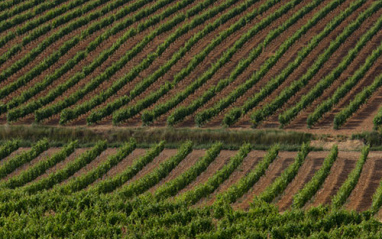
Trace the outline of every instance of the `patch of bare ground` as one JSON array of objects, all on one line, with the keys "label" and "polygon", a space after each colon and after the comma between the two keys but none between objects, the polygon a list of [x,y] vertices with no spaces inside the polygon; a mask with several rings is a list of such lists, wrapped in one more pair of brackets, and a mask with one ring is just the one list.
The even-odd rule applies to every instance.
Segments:
[{"label": "patch of bare ground", "polygon": [[0,166],[7,162],[8,160],[9,162],[9,159],[13,158],[18,155],[31,149],[29,148],[18,148],[18,149],[12,152],[11,154],[4,158],[0,160]]},{"label": "patch of bare ground", "polygon": [[379,185],[380,181],[382,177],[382,160],[379,152],[370,152],[367,160],[365,164],[360,177],[358,183],[354,189],[349,197],[345,208],[351,210],[364,211],[368,209],[371,205],[372,201],[372,197]]},{"label": "patch of bare ground", "polygon": [[195,188],[196,186],[201,185],[207,182],[207,180],[224,167],[230,160],[230,158],[236,154],[236,151],[224,150],[222,150],[218,156],[209,166],[205,171],[201,174],[191,183],[186,187],[180,191],[179,191],[178,195],[180,195]]},{"label": "patch of bare ground", "polygon": [[[259,110],[264,106],[280,95],[281,91],[306,73],[309,67],[313,64],[320,54],[324,52],[330,44],[345,28],[351,21],[356,19],[360,13],[369,7],[371,3],[366,3],[355,11],[345,20],[325,37],[311,52],[307,58],[295,69],[279,87],[269,95],[255,107],[241,118],[235,125],[239,126],[243,125],[246,126],[250,125],[250,116],[254,111]],[[256,93],[271,79],[281,72],[297,57],[298,51],[308,44],[312,37],[320,32],[327,26],[325,25],[349,5],[343,4],[335,10],[331,12],[313,28],[309,30],[306,36],[311,36],[311,38],[305,36],[298,41],[299,44],[294,44],[283,56],[259,83],[266,79],[266,82],[259,87],[253,87],[235,102],[233,106],[244,104],[245,101]],[[270,128],[279,126],[276,119],[276,125],[270,124],[261,125],[261,127],[265,127]]]},{"label": "patch of bare ground", "polygon": [[280,176],[283,171],[293,162],[297,152],[279,152],[278,156],[275,160],[270,166],[266,172],[254,186],[244,195],[239,199],[232,205],[234,209],[240,209],[245,210],[249,208],[252,201],[253,201],[254,197],[260,194],[269,186],[273,183],[276,178]]},{"label": "patch of bare ground", "polygon": [[319,169],[321,167],[324,160],[328,153],[326,152],[310,152],[304,162],[302,166],[299,170],[297,175],[284,191],[284,194],[274,200],[280,211],[284,211],[288,209],[292,205],[294,197],[298,192],[300,190],[305,186],[305,184],[309,182],[313,176]]},{"label": "patch of bare ground", "polygon": [[46,171],[45,173],[41,175],[31,182],[25,185],[27,185],[37,182],[38,181],[49,176],[50,174],[55,173],[60,170],[66,167],[66,166],[88,150],[90,150],[86,148],[78,148],[68,157],[64,160],[55,165],[47,170]]},{"label": "patch of bare ground", "polygon": [[177,178],[179,176],[184,173],[193,166],[204,156],[206,151],[204,150],[194,150],[188,155],[190,156],[186,157],[174,170],[173,169],[167,177],[163,179],[157,184],[148,191],[151,193],[155,193],[155,192],[159,187],[172,180]]},{"label": "patch of bare ground", "polygon": [[333,196],[335,196],[339,189],[343,184],[346,180],[351,171],[353,170],[358,159],[361,153],[357,152],[345,152],[339,151],[339,155],[331,169],[330,173],[321,188],[312,199],[309,204],[306,205],[306,209],[315,206],[330,204],[332,200]]},{"label": "patch of bare ground", "polygon": [[365,143],[361,140],[355,140],[337,141],[333,141],[317,140],[313,140],[310,142],[310,146],[313,147],[317,148],[321,148],[325,150],[329,150],[335,145],[337,145],[339,150],[342,151],[348,151],[361,150],[365,145]]},{"label": "patch of bare ground", "polygon": [[[382,9],[371,17],[366,20],[361,26],[360,28],[356,29],[350,37],[346,39],[345,43],[342,43],[338,50],[327,60],[314,77],[310,80],[308,84],[304,87],[292,97],[281,107],[271,116],[266,120],[263,123],[260,127],[265,128],[276,127],[280,126],[278,119],[279,114],[291,107],[293,105],[294,105],[315,86],[319,82],[328,75],[329,75],[332,70],[336,68],[341,61],[345,58],[348,53],[348,51],[354,47],[364,33],[365,34],[368,30],[368,26],[374,25],[374,23],[382,13]],[[359,65],[365,60],[369,53],[365,48],[358,58],[355,58],[353,63]],[[291,128],[298,126],[301,127],[306,127],[306,119],[304,119],[297,122],[301,123],[294,126],[295,120],[291,124],[286,127]],[[348,70],[343,73],[341,77],[346,79],[350,74],[353,74],[353,72],[348,72],[354,70],[355,72],[356,67],[348,67]],[[333,85],[337,85],[334,89],[338,88],[337,84],[343,81],[337,79]],[[295,78],[292,74],[292,79],[297,79],[302,75],[298,74]],[[312,64],[310,64],[303,67],[306,69]],[[371,46],[370,42],[368,45]],[[283,89],[282,87],[279,89]]]},{"label": "patch of bare ground", "polygon": [[[185,121],[178,126],[182,126],[193,125],[195,115],[204,110],[213,106],[220,100],[225,97],[240,85],[247,81],[252,75],[254,71],[258,70],[263,63],[271,56],[275,53],[279,46],[283,43],[284,39],[288,38],[304,24],[305,24],[307,20],[313,16],[320,7],[317,8],[317,9],[306,15],[306,17],[302,18],[295,24],[289,28],[278,37],[270,43],[264,51],[240,74],[237,79],[220,92],[201,107],[194,113],[185,119]],[[280,25],[284,22],[294,13],[300,9],[306,4],[300,4],[281,18],[275,21],[257,35],[255,39],[246,44],[246,45],[251,51],[259,42],[260,44],[269,32],[268,27],[274,29]],[[242,59],[247,56],[249,52],[245,52],[239,51],[233,58],[232,63],[228,63],[231,65],[235,62],[234,67],[225,67],[220,71],[222,71],[233,70],[238,62],[236,57]],[[206,127],[215,127],[220,125],[223,115],[227,110],[223,110],[221,114],[216,117],[206,124]],[[221,75],[217,74],[216,75],[214,83],[217,83],[216,79],[221,79]],[[204,92],[206,89],[206,85],[203,90]],[[228,76],[230,72],[228,71]]]},{"label": "patch of bare ground", "polygon": [[231,174],[229,178],[225,181],[216,189],[214,193],[205,198],[201,199],[196,205],[196,206],[200,206],[211,205],[213,204],[216,198],[216,197],[219,193],[223,193],[225,191],[240,180],[251,172],[256,166],[259,161],[263,158],[266,153],[265,151],[259,151],[255,150],[257,151],[251,151],[243,161],[241,165]]},{"label": "patch of bare ground", "polygon": [[65,184],[71,181],[71,180],[75,180],[76,178],[84,175],[94,169],[98,166],[103,163],[110,157],[115,154],[119,150],[116,148],[109,148],[104,151],[98,156],[88,164],[83,167],[70,177],[62,182],[61,183],[61,184]]}]

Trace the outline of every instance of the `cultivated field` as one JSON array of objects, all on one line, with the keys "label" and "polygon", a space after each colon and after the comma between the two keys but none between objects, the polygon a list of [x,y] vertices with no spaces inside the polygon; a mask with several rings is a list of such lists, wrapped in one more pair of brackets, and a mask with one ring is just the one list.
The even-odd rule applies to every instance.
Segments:
[{"label": "cultivated field", "polygon": [[171,125],[178,127],[202,126],[208,128],[221,126],[270,128],[281,127],[286,129],[319,132],[339,129],[338,133],[370,131],[382,123],[382,111],[378,114],[380,99],[382,95],[381,55],[382,49],[382,5],[381,1],[349,0],[282,1],[276,0],[217,1],[209,0],[156,1],[146,0],[71,0],[55,1],[30,1],[9,5],[11,1],[6,1],[0,5],[0,77],[1,123],[30,124],[36,121],[45,125],[105,125],[136,126],[145,125],[160,126]]},{"label": "cultivated field", "polygon": [[[265,151],[251,150],[250,144],[243,144],[239,150],[222,150],[223,143],[216,143],[204,150],[194,149],[191,141],[185,142],[176,149],[166,149],[163,141],[147,149],[136,148],[136,141],[132,139],[118,148],[110,148],[103,140],[89,148],[79,148],[75,141],[60,147],[50,147],[47,140],[41,140],[30,148],[20,148],[18,141],[9,141],[0,148],[1,159],[0,164],[1,210],[4,231],[0,231],[2,236],[21,235],[26,236],[35,235],[46,236],[75,235],[79,236],[90,235],[96,231],[102,235],[137,236],[176,237],[183,236],[187,237],[204,236],[208,238],[223,234],[247,237],[253,235],[277,238],[279,234],[290,237],[313,235],[323,230],[329,236],[340,235],[348,230],[352,231],[359,227],[363,230],[350,235],[364,235],[372,232],[381,231],[382,225],[373,220],[382,218],[382,185],[380,181],[382,174],[381,152],[369,152],[369,147],[363,148],[362,152],[342,152],[334,145],[330,151],[313,151],[305,144],[296,152],[280,151],[278,144]],[[225,232],[213,222],[229,215],[226,209],[237,211],[229,226],[235,228],[247,225],[246,230]],[[266,222],[262,227],[250,218],[256,214],[259,220],[268,220],[272,217],[279,223]],[[82,226],[67,219],[68,215],[85,218]],[[307,229],[288,231],[289,224],[296,226],[304,224]],[[47,223],[53,224],[57,231],[40,228]],[[23,220],[17,214],[27,210],[29,215]],[[365,214],[351,213],[340,209],[354,210]],[[39,218],[33,221],[29,213],[37,214]],[[373,228],[364,228],[367,223],[373,223]],[[141,223],[141,226],[128,226],[131,224]],[[24,222],[27,230],[21,229]],[[60,232],[64,229],[67,224],[67,232]],[[15,224],[7,225],[15,219]],[[339,220],[335,224],[329,220]],[[348,226],[341,225],[347,221]]]}]

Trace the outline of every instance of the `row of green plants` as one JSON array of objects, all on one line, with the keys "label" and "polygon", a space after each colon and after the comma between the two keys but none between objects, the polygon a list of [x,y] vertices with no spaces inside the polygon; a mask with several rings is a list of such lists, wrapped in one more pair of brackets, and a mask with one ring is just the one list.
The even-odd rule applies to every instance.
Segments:
[{"label": "row of green plants", "polygon": [[[44,139],[35,144],[31,149],[27,151],[15,156],[4,162],[5,163],[0,166],[0,179],[5,177],[9,174],[16,170],[19,167],[24,164],[29,162],[35,158],[50,147],[49,146],[48,140]],[[5,147],[10,148],[7,145]],[[10,147],[12,147],[11,144]]]},{"label": "row of green plants", "polygon": [[250,144],[244,144],[239,150],[236,155],[230,158],[229,162],[225,165],[212,176],[208,179],[206,183],[196,186],[191,190],[177,196],[173,201],[180,203],[186,202],[184,203],[191,205],[196,203],[202,198],[207,196],[212,193],[226,180],[230,177],[230,176],[241,164],[250,151],[251,149]]},{"label": "row of green plants", "polygon": [[[54,9],[61,5],[63,5],[59,8],[68,10],[68,7],[71,6],[78,6],[78,3],[74,5],[71,2],[65,3],[69,0],[62,0],[50,2],[44,1],[39,0],[38,2],[34,1],[26,1],[21,5],[15,7],[10,11],[5,11],[0,14],[0,21],[2,21],[0,24],[0,31],[4,32],[9,29],[16,26],[26,22],[28,25],[29,20],[39,15],[48,16],[52,16],[54,11],[49,9]],[[85,0],[80,0],[81,5]],[[33,10],[29,8],[34,7]],[[15,33],[18,33],[17,29]],[[75,2],[77,1],[72,1]]]},{"label": "row of green plants", "polygon": [[89,191],[97,193],[106,193],[114,191],[117,188],[121,186],[133,177],[140,171],[148,164],[154,160],[154,158],[158,156],[164,149],[165,142],[161,140],[161,142],[154,146],[149,150],[147,151],[145,155],[135,159],[131,166],[128,167],[114,177],[105,179],[94,185],[89,187]]},{"label": "row of green plants", "polygon": [[357,85],[357,84],[365,75],[367,71],[371,68],[382,53],[382,44],[378,48],[373,51],[371,55],[368,56],[364,64],[360,66],[354,74],[350,77],[333,93],[331,97],[327,99],[323,102],[317,107],[316,107],[314,112],[309,115],[307,121],[308,127],[312,126],[320,119],[321,119],[324,114],[332,109],[334,105],[336,105],[353,87]]},{"label": "row of green plants", "polygon": [[316,99],[323,94],[324,91],[339,77],[354,60],[361,50],[370,40],[378,31],[381,28],[382,20],[380,20],[374,24],[372,28],[364,34],[356,44],[356,46],[349,51],[347,55],[343,58],[339,65],[334,69],[326,76],[317,83],[307,94],[302,96],[299,102],[279,115],[279,121],[282,126],[286,125],[296,117],[299,112],[308,106]]},{"label": "row of green plants", "polygon": [[205,171],[208,167],[216,158],[219,154],[222,148],[223,144],[221,143],[216,143],[210,148],[206,151],[205,155],[200,159],[189,169],[173,180],[166,183],[162,186],[157,189],[153,195],[155,199],[159,201],[169,197],[174,196],[182,189],[184,188],[197,178],[201,173]]},{"label": "row of green plants", "polygon": [[[333,1],[327,5],[321,10],[314,15],[312,19],[311,19],[281,45],[273,57],[268,58],[264,64],[260,68],[252,77],[243,84],[239,86],[228,96],[219,102],[227,102],[228,104],[221,108],[223,109],[227,107],[238,98],[242,96],[246,92],[261,79],[262,79],[292,45],[299,39],[306,34],[307,31],[313,27],[330,12],[343,3],[343,1]],[[256,105],[260,101],[271,93],[276,85],[275,82],[283,82],[289,74],[290,75],[297,65],[295,60],[286,67],[283,72],[273,79],[264,87],[262,87],[261,91],[244,103],[244,105],[240,107],[235,107],[226,113],[223,119],[223,123],[228,126],[233,125],[241,116],[245,114]],[[316,41],[311,40],[311,48],[306,47],[301,50],[299,50],[305,54],[300,53],[299,56],[301,60],[312,51],[324,37],[328,33],[333,29],[322,30],[320,35],[315,36]]]},{"label": "row of green plants", "polygon": [[[40,26],[22,39],[22,42],[14,45],[5,53],[0,58],[0,63],[2,64],[21,50],[26,45],[52,30],[61,25],[69,22],[70,23],[61,28],[42,41],[38,46],[21,58],[0,74],[0,81],[4,81],[8,77],[26,65],[38,56],[43,51],[52,44],[64,36],[84,25],[98,18],[103,16],[102,12],[106,13],[118,7],[125,2],[121,0],[117,2],[110,3],[101,10],[97,11],[93,11],[92,10],[111,0],[98,0],[76,9],[75,12],[71,12],[55,19],[52,23],[47,22],[44,26]],[[23,27],[16,30],[21,35],[31,30],[30,27]],[[7,35],[5,38],[0,40],[2,42],[10,40],[16,36]],[[92,11],[89,15],[82,16],[90,11]],[[36,24],[33,28],[37,27],[40,24]],[[31,23],[36,21],[30,21]]]},{"label": "row of green plants", "polygon": [[[4,98],[19,88],[23,86],[47,69],[55,63],[72,48],[83,39],[89,35],[107,26],[112,24],[115,20],[119,20],[116,16],[122,17],[144,5],[147,1],[142,1],[135,5],[131,5],[126,11],[120,10],[124,14],[119,14],[113,15],[107,18],[94,23],[90,26],[87,30],[83,31],[81,35],[78,35],[66,42],[57,50],[51,54],[51,55],[35,66],[27,73],[20,77],[15,81],[5,86],[0,89],[0,98]],[[47,82],[45,81],[44,83],[50,82],[53,80],[58,78],[66,72],[60,71],[55,71],[53,74],[54,78],[49,77]],[[74,58],[78,61],[83,59],[86,55],[79,51]],[[57,40],[65,34],[67,34],[67,30],[64,30],[62,34],[58,34]],[[44,43],[40,50],[36,51],[41,53],[46,47]],[[70,61],[65,64],[73,65],[73,61]],[[67,65],[62,66],[67,69],[70,69]],[[95,40],[101,39],[105,39],[103,38],[98,38]],[[78,55],[83,57],[75,57]],[[43,79],[45,80],[48,76]],[[28,90],[30,93],[31,89]]]},{"label": "row of green plants", "polygon": [[334,209],[340,209],[345,203],[347,199],[357,184],[358,182],[368,155],[369,153],[370,148],[371,147],[367,146],[362,149],[360,158],[357,162],[355,167],[351,172],[336,194],[332,199],[331,203],[331,207]]},{"label": "row of green plants", "polygon": [[272,40],[276,38],[305,15],[315,8],[322,0],[314,1],[301,9],[275,30],[273,30],[267,35],[262,43],[257,45],[249,54],[248,57],[240,61],[230,75],[229,78],[219,81],[217,85],[212,86],[200,97],[195,100],[190,104],[185,107],[181,106],[175,109],[166,120],[169,125],[173,125],[183,120],[187,116],[191,114],[212,98],[219,92],[220,92],[226,87],[237,79],[237,78],[244,70],[248,68],[251,63],[259,56]]},{"label": "row of green plants", "polygon": [[319,170],[314,174],[312,178],[298,193],[294,195],[293,200],[292,207],[297,208],[301,208],[315,195],[322,185],[329,174],[332,167],[332,166],[337,158],[338,154],[338,146],[334,145],[331,150],[327,157],[325,158],[323,163]]},{"label": "row of green plants", "polygon": [[73,141],[62,148],[59,152],[44,160],[41,160],[37,163],[22,172],[16,176],[12,177],[8,180],[0,184],[0,187],[3,187],[12,189],[23,186],[27,183],[32,181],[38,177],[46,172],[47,170],[60,162],[64,161],[69,155],[73,153],[78,145],[78,141]]},{"label": "row of green plants", "polygon": [[130,141],[126,143],[120,148],[116,154],[109,156],[107,160],[95,168],[88,172],[67,182],[66,184],[58,188],[61,194],[69,194],[73,192],[79,191],[85,188],[92,183],[106,174],[110,169],[114,167],[123,160],[130,154],[131,154],[136,147],[136,143],[135,139],[130,139]]},{"label": "row of green plants", "polygon": [[19,140],[10,140],[12,141],[7,141],[5,144],[0,147],[0,160],[1,160],[8,156],[13,152],[17,150],[19,148],[20,142]]},{"label": "row of green plants", "polygon": [[382,125],[382,107],[380,107],[377,114],[375,116],[373,120],[374,128],[374,129],[378,129],[379,126]]},{"label": "row of green plants", "polygon": [[[129,82],[133,80],[144,70],[167,49],[171,46],[170,45],[180,37],[188,32],[229,7],[238,0],[230,0],[221,5],[209,9],[202,14],[194,18],[191,22],[184,24],[168,37],[163,43],[158,46],[156,51],[151,53],[139,64],[132,69],[123,77],[115,81],[112,86],[105,91],[89,100],[77,106],[73,109],[64,110],[61,114],[61,123],[64,123],[86,113],[95,107],[103,103],[117,92]],[[207,32],[203,31],[201,32],[205,34],[197,34],[198,38],[194,37],[189,40],[184,47],[174,54],[171,59],[161,66],[152,74],[141,81],[126,95],[118,98],[109,104],[104,108],[108,111],[96,114],[98,115],[107,116],[117,109],[146,90],[151,85],[161,77],[182,57],[190,50],[192,46],[213,29]],[[203,3],[206,8],[213,1],[207,1]]]},{"label": "row of green plants", "polygon": [[[32,87],[25,91],[24,90],[20,96],[15,97],[6,105],[8,110],[13,108],[28,100],[33,96],[45,89],[51,84],[71,69],[82,60],[84,59],[102,43],[114,35],[130,26],[135,22],[149,15],[170,1],[164,1],[162,0],[153,6],[148,10],[142,9],[133,16],[127,18],[116,24],[89,43],[86,49],[77,52],[76,55],[53,73],[44,77],[43,81],[39,82]],[[121,45],[128,38],[137,33],[135,29],[131,29],[124,34],[122,38],[119,38],[113,46],[107,50],[102,52],[93,62],[97,64],[92,64],[90,69],[94,69],[97,67]],[[129,7],[124,9],[121,13],[128,14],[136,10],[141,6],[147,3],[147,1],[138,1]],[[84,66],[83,72],[87,75],[93,71],[88,69],[89,66]],[[9,118],[13,119],[16,117],[11,117]]]},{"label": "row of green plants", "polygon": [[[40,121],[46,118],[58,113],[62,110],[74,104],[85,96],[85,95],[94,90],[103,82],[110,79],[117,71],[123,68],[123,66],[144,49],[145,46],[150,42],[158,35],[162,33],[170,30],[180,23],[186,19],[186,15],[182,13],[178,13],[173,18],[156,29],[147,36],[140,42],[131,49],[125,53],[125,55],[112,65],[108,67],[105,71],[93,79],[82,88],[76,91],[69,96],[62,100],[57,102],[54,104],[45,108],[37,110],[35,113],[36,121]],[[180,3],[170,8],[169,12],[176,12],[195,1],[193,0],[185,0]],[[145,59],[140,68],[147,68],[151,63],[157,56],[156,54],[151,54],[150,57]],[[71,111],[63,111],[61,114],[61,123],[65,123],[66,118],[70,118]],[[155,21],[151,21],[151,23],[155,23]],[[135,71],[139,70],[137,67]],[[97,103],[97,100],[93,101]]]},{"label": "row of green plants", "polygon": [[[141,83],[132,90],[129,95],[122,96],[98,110],[89,115],[87,119],[88,124],[94,123],[111,114],[116,110],[130,102],[132,98],[141,93],[150,85],[154,83],[155,81],[168,72],[173,65],[177,62],[198,42],[205,36],[232,18],[244,11],[250,4],[254,4],[258,0],[250,0],[232,9],[227,13],[223,14],[212,23],[207,24],[202,30],[198,32],[185,43],[176,53],[172,55],[171,59],[168,61],[155,72],[143,80],[145,83]],[[172,84],[167,82],[158,89],[143,99],[138,101],[132,106],[115,114],[114,120],[115,124],[122,120],[125,120],[135,115],[145,108],[147,108],[155,102],[162,96],[172,89],[175,84],[181,80],[178,76],[183,75],[182,79],[192,71],[204,58],[206,54],[198,55],[191,60],[188,67],[184,68],[174,76],[174,80]],[[221,5],[217,6],[195,18],[191,23],[201,24],[213,16],[227,8],[235,2],[235,1],[230,0]],[[218,44],[214,44],[207,48],[209,52]]]},{"label": "row of green plants", "polygon": [[303,144],[295,159],[295,160],[280,176],[276,178],[274,182],[270,185],[259,195],[255,198],[255,202],[257,200],[261,200],[270,203],[285,190],[290,183],[296,176],[298,172],[305,160],[310,150],[309,146],[307,144]]},{"label": "row of green plants", "polygon": [[247,192],[265,173],[271,163],[277,158],[279,151],[279,145],[275,145],[269,149],[267,153],[251,172],[249,172],[246,176],[242,178],[236,183],[230,187],[224,192],[217,195],[216,198],[215,204],[218,205],[225,202],[230,204],[235,202]]},{"label": "row of green plants", "polygon": [[116,193],[122,198],[131,198],[138,195],[143,193],[150,188],[155,185],[161,180],[167,176],[180,162],[185,159],[187,155],[191,153],[193,144],[191,141],[187,141],[179,147],[177,154],[171,157],[164,162],[163,162],[155,169],[151,172],[145,175],[141,178],[137,180],[130,184],[128,184],[118,189]]},{"label": "row of green plants", "polygon": [[[234,43],[234,45],[224,52],[217,62],[216,62],[205,72],[182,91],[177,94],[169,100],[162,104],[157,105],[153,110],[147,110],[142,113],[142,120],[144,124],[148,124],[154,121],[158,117],[169,111],[180,103],[204,84],[222,67],[223,67],[244,44],[253,37],[261,30],[263,29],[276,19],[287,12],[296,5],[299,1],[293,1],[284,5],[274,13],[271,14],[260,22],[254,25],[251,29],[241,36],[241,38]],[[223,32],[212,42],[210,46],[196,56],[196,60],[201,56],[203,60],[208,55],[210,48],[215,45],[219,45],[223,40],[234,32],[246,25],[247,21],[246,17],[242,18],[234,24],[230,26],[230,28]],[[268,1],[259,8],[246,15],[252,18],[266,11],[274,5],[275,1]],[[181,71],[180,76],[186,76],[186,74]],[[120,112],[116,112],[117,115]]]},{"label": "row of green plants", "polygon": [[[25,102],[32,97],[46,88],[54,81],[58,79],[92,52],[103,42],[107,39],[130,26],[135,22],[150,15],[170,2],[169,0],[161,0],[154,5],[148,10],[144,8],[137,12],[134,16],[130,17],[115,25],[89,43],[86,49],[77,53],[72,59],[68,61],[59,69],[52,74],[45,77],[43,81],[36,84],[29,89],[21,93],[21,95],[13,98],[7,104],[1,111],[4,112],[8,110],[7,119],[9,121],[14,121],[26,115],[31,113],[52,101],[63,93],[68,89],[76,84],[90,74],[110,57],[114,52],[118,50],[120,46],[132,37],[156,23],[158,19],[161,19],[172,14],[174,9],[172,8],[165,10],[162,14],[151,16],[153,17],[138,26],[139,31],[135,28],[131,28],[117,40],[113,46],[101,52],[90,64],[83,67],[82,71],[75,74],[68,80],[53,89],[44,96],[39,98],[35,101],[31,101],[21,107],[11,110],[13,108]],[[137,2],[125,11],[129,12],[133,11],[146,2],[146,0],[142,0]]]},{"label": "row of green plants", "polygon": [[349,104],[338,113],[335,116],[333,121],[333,125],[334,129],[337,129],[347,121],[347,119],[351,117],[353,113],[355,113],[362,105],[366,104],[368,99],[372,96],[374,92],[382,86],[382,75],[378,75],[374,80],[371,85],[365,88],[358,94],[354,97]]},{"label": "row of green plants", "polygon": [[55,185],[62,182],[67,179],[74,174],[79,170],[91,162],[103,152],[107,147],[106,141],[99,141],[94,147],[84,153],[80,155],[74,160],[65,165],[64,168],[60,169],[55,172],[50,174],[46,177],[26,185],[20,188],[21,191],[29,194],[33,194],[45,189],[46,190],[51,188]]},{"label": "row of green plants", "polygon": [[[275,99],[261,108],[254,111],[251,115],[252,124],[256,127],[259,123],[272,114],[284,104],[289,99],[308,83],[317,73],[323,65],[345,41],[361,24],[366,19],[362,16],[366,16],[378,8],[371,7],[367,10],[352,24],[348,25],[336,39],[332,41],[328,48],[326,48],[324,52],[320,54],[313,64],[303,76],[297,80],[292,82],[289,86],[284,88]],[[300,51],[296,59],[291,63],[275,78],[270,81],[266,86],[262,87],[261,91],[251,99],[245,103],[245,106],[250,105],[251,107],[258,104],[262,100],[276,90],[287,78],[303,61],[322,40],[326,37],[342,22],[357,9],[362,5],[363,1],[357,1],[339,15],[336,16],[330,24],[310,41],[309,45]]]}]

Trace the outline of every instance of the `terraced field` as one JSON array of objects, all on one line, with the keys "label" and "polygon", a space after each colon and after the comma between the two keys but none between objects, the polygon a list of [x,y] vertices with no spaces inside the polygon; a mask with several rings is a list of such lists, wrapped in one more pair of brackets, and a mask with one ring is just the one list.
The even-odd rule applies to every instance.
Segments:
[{"label": "terraced field", "polygon": [[[379,152],[369,152],[369,147],[365,147],[361,152],[349,152],[341,151],[335,146],[329,151],[311,151],[305,143],[298,152],[280,151],[278,144],[265,151],[251,150],[250,144],[245,144],[238,150],[222,150],[223,143],[215,143],[209,149],[194,149],[190,140],[175,149],[167,149],[162,141],[148,149],[136,148],[136,141],[132,139],[119,148],[108,147],[104,141],[99,142],[92,148],[78,148],[77,142],[72,142],[62,147],[50,147],[47,140],[42,140],[29,148],[21,148],[18,141],[8,141],[0,149],[1,158],[0,175],[2,223],[15,219],[15,212],[27,211],[45,214],[45,217],[27,225],[28,231],[15,230],[19,235],[32,235],[33,228],[49,221],[56,223],[62,220],[66,223],[73,223],[61,218],[64,213],[89,213],[83,206],[88,205],[91,210],[104,200],[110,200],[111,206],[104,205],[96,210],[115,210],[116,223],[125,230],[118,233],[138,233],[135,235],[152,235],[144,230],[154,230],[156,236],[161,235],[157,230],[167,220],[173,220],[180,216],[185,221],[186,231],[173,232],[174,226],[163,226],[169,230],[164,235],[177,235],[196,236],[196,234],[187,234],[193,217],[203,217],[202,214],[207,213],[208,223],[212,223],[208,210],[219,210],[219,205],[226,203],[234,210],[248,216],[261,208],[272,207],[278,212],[295,213],[297,209],[303,209],[309,213],[313,210],[321,210],[327,217],[333,213],[345,212],[338,209],[354,210],[379,219],[382,212],[382,165]],[[129,210],[127,214],[134,223],[142,222],[142,228],[125,226],[126,221],[118,217],[118,210]],[[93,219],[89,222],[92,228],[80,227],[82,233],[88,232],[94,229],[94,223],[102,225],[103,219]],[[218,233],[212,224],[203,229],[193,233]],[[303,235],[308,232],[288,232],[284,225],[280,225],[280,230],[291,235]],[[40,228],[37,235],[61,235]],[[103,233],[116,233],[114,225],[108,225]],[[165,218],[154,216],[162,210],[170,210]],[[70,207],[71,200],[79,200],[77,206]],[[3,224],[3,228],[13,230],[17,227]],[[154,223],[148,214],[156,218],[160,222]],[[238,234],[250,235],[248,230]],[[22,225],[24,221],[19,219],[16,224]],[[269,203],[266,207],[258,202]],[[139,215],[146,210],[147,216]],[[1,231],[3,236],[7,235],[7,231]],[[318,209],[319,204],[327,207]],[[331,234],[331,228],[324,230]],[[334,234],[336,225],[332,224]],[[183,217],[177,213],[186,213]],[[268,235],[266,230],[261,235]],[[149,204],[155,208],[148,209]],[[313,229],[307,233],[314,233]]]},{"label": "terraced field", "polygon": [[0,102],[0,121],[4,124],[32,124],[79,126],[84,125],[153,126],[198,127],[250,127],[267,128],[282,127],[288,130],[316,132],[323,131],[344,134],[355,132],[370,131],[382,123],[382,114],[379,105],[381,78],[382,3],[378,1],[350,0],[281,1],[275,0],[229,0],[221,1],[203,0],[161,1],[141,0],[101,0],[95,1],[79,0],[35,1],[19,2],[5,1],[0,10]]}]

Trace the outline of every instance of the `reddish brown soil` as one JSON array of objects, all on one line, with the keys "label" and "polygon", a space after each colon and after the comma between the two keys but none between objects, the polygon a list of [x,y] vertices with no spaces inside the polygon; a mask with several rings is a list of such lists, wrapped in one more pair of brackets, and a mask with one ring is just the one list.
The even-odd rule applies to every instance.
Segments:
[{"label": "reddish brown soil", "polygon": [[179,192],[178,195],[180,195],[190,190],[191,190],[197,186],[206,183],[209,178],[211,177],[221,169],[229,162],[230,158],[231,157],[235,155],[236,153],[235,151],[223,150],[222,150],[218,157],[213,161],[205,171],[201,174],[190,184]]},{"label": "reddish brown soil", "polygon": [[333,196],[335,196],[339,189],[343,184],[346,180],[351,171],[354,169],[356,163],[359,158],[360,154],[359,152],[344,152],[340,151],[338,157],[333,165],[329,175],[321,188],[312,199],[310,203],[307,206],[307,208],[320,205],[330,204]]},{"label": "reddish brown soil", "polygon": [[285,190],[283,195],[276,199],[276,204],[279,208],[280,211],[285,211],[290,207],[293,202],[293,198],[295,194],[304,187],[305,184],[309,182],[315,173],[321,166],[323,162],[325,157],[327,156],[327,152],[310,152],[305,160],[304,164],[303,164],[298,173],[291,183],[288,186]]},{"label": "reddish brown soil", "polygon": [[40,154],[40,155],[28,163],[24,164],[18,168],[13,172],[9,174],[4,178],[1,180],[7,180],[12,177],[14,177],[27,170],[31,167],[32,167],[37,163],[43,160],[45,160],[47,159],[56,153],[60,151],[60,148],[49,148],[49,149]]},{"label": "reddish brown soil", "polygon": [[371,205],[372,201],[372,197],[379,185],[380,181],[382,177],[382,161],[380,157],[380,152],[370,152],[367,160],[365,164],[357,185],[349,197],[346,205],[345,206],[346,209],[361,211],[367,210]]},{"label": "reddish brown soil", "polygon": [[233,204],[234,209],[241,209],[245,210],[249,208],[251,202],[253,201],[254,197],[260,194],[279,176],[280,176],[283,171],[293,162],[297,152],[279,152],[279,156],[275,160],[270,166],[266,172],[254,186],[244,195]]},{"label": "reddish brown soil", "polygon": [[157,184],[149,190],[150,193],[154,193],[159,187],[172,180],[177,178],[179,176],[184,173],[198,162],[205,154],[205,150],[193,150],[175,169],[171,171],[169,175],[165,178],[163,179]]},{"label": "reddish brown soil", "polygon": [[212,205],[215,200],[217,195],[224,192],[225,191],[240,180],[240,179],[244,177],[248,174],[255,168],[257,164],[263,157],[266,153],[265,151],[251,151],[243,161],[243,162],[230,176],[227,180],[222,183],[214,193],[210,195],[206,198],[201,199],[196,205],[198,206],[205,205]]}]

